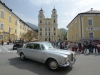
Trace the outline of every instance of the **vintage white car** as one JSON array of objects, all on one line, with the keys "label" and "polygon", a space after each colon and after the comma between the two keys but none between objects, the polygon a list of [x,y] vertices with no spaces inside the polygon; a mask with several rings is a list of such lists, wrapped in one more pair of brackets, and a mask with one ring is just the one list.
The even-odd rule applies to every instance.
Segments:
[{"label": "vintage white car", "polygon": [[53,47],[51,43],[47,42],[29,42],[22,48],[18,48],[17,51],[18,55],[20,55],[20,58],[23,60],[25,60],[25,58],[31,59],[37,61],[41,62],[46,64],[50,70],[56,70],[60,67],[62,67],[71,66],[71,68],[76,59],[75,58],[75,52],[69,51],[70,50],[57,49]]}]

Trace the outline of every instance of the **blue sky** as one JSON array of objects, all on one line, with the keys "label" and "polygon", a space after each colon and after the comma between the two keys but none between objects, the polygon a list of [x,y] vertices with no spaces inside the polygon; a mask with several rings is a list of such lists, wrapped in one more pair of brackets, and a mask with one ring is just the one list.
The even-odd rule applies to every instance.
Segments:
[{"label": "blue sky", "polygon": [[38,25],[38,18],[39,10],[41,9],[41,5],[45,13],[44,13],[46,18],[50,18],[51,16],[52,10],[54,7],[54,5],[57,11],[58,17],[58,28],[64,28],[68,29],[66,27],[77,14],[83,12],[90,10],[92,7],[94,11],[95,10],[100,10],[100,1],[98,0],[0,0],[3,2],[11,9],[12,9],[13,12],[23,20],[23,21],[32,23],[36,25]]}]

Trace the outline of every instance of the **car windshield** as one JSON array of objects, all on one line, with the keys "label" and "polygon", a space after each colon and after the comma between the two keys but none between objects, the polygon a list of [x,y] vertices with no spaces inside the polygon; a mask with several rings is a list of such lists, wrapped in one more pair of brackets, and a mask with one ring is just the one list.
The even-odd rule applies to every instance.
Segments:
[{"label": "car windshield", "polygon": [[51,43],[45,43],[41,45],[42,49],[45,50],[54,49],[54,48]]}]

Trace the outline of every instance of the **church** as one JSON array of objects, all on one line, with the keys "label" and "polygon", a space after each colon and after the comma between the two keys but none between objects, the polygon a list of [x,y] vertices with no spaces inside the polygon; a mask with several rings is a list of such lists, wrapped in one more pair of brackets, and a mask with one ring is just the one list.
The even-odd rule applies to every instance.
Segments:
[{"label": "church", "polygon": [[51,41],[49,42],[53,41],[57,41],[58,39],[58,26],[57,17],[58,19],[57,10],[54,8],[52,11],[51,18],[45,18],[44,11],[43,12],[42,7],[39,12],[38,19],[38,37],[39,41]]}]

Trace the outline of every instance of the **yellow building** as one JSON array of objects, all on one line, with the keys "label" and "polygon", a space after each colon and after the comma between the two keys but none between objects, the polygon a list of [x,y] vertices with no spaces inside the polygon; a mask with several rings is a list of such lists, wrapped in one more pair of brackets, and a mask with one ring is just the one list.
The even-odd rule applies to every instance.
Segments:
[{"label": "yellow building", "polygon": [[13,41],[21,38],[21,35],[26,33],[28,29],[31,29],[31,27],[30,27],[22,20],[16,15],[11,11],[13,10],[9,8],[5,5],[6,4],[0,1],[0,43],[3,39],[4,42],[10,41],[9,40]]},{"label": "yellow building", "polygon": [[100,30],[100,11],[96,10],[93,10],[93,7],[92,9],[86,12],[80,13],[69,23],[67,27],[68,29],[67,37],[68,41],[73,41],[88,40],[100,40],[100,34],[99,36]]}]

